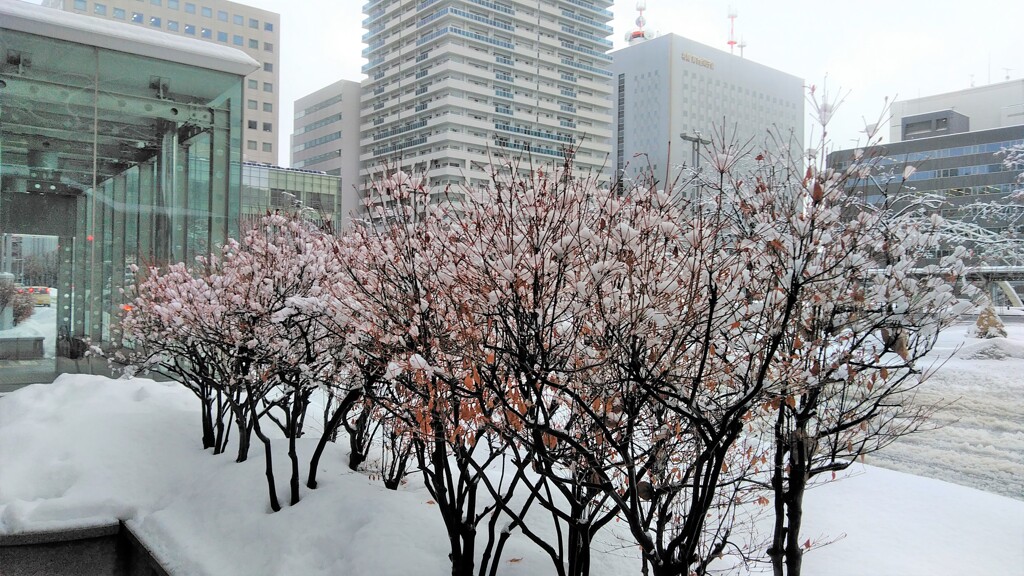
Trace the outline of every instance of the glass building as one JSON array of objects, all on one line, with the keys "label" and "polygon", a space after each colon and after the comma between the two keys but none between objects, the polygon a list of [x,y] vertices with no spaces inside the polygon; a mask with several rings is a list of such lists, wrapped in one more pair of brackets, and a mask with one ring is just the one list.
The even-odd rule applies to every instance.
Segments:
[{"label": "glass building", "polygon": [[343,218],[356,210],[356,205],[342,205],[342,177],[320,171],[285,168],[263,164],[243,163],[242,178],[241,210],[244,222],[252,222],[269,211],[300,212],[317,221],[330,224],[334,230],[340,230]]},{"label": "glass building", "polygon": [[[57,372],[81,370],[82,342],[89,341],[102,347],[118,346],[117,315],[124,303],[120,290],[134,280],[131,265],[157,265],[194,259],[237,233],[241,215],[243,77],[260,65],[238,50],[165,34],[154,35],[127,24],[112,23],[20,2],[0,3],[0,185],[0,237],[26,235],[57,238],[57,271],[52,326],[36,326],[36,332],[46,332],[43,358],[25,358],[3,352],[4,342],[32,336],[32,330],[11,326],[10,315],[0,317],[0,385],[23,381],[48,381]],[[0,273],[18,283],[10,271],[12,262],[0,252]]]}]

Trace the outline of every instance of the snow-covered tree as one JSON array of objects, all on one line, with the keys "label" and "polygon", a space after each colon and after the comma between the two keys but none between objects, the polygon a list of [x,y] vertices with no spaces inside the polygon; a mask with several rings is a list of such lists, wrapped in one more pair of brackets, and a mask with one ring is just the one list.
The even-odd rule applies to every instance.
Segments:
[{"label": "snow-covered tree", "polygon": [[1004,325],[991,302],[987,302],[979,314],[974,328],[970,331],[970,335],[985,339],[1001,337],[1004,338],[1008,336]]}]

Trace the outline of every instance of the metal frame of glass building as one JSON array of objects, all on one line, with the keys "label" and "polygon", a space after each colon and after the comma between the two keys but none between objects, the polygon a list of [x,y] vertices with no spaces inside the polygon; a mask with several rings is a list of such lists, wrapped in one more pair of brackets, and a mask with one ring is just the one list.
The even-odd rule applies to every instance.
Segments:
[{"label": "metal frame of glass building", "polygon": [[243,77],[261,65],[236,49],[164,34],[155,35],[131,26],[70,14],[21,2],[0,2],[0,234],[32,234],[58,237],[57,360],[49,366],[50,374],[77,368],[62,364],[60,341],[89,340],[107,347],[118,345],[116,315],[124,303],[120,289],[133,281],[132,264],[147,265],[192,260],[236,234],[241,217],[241,136],[244,104]]}]

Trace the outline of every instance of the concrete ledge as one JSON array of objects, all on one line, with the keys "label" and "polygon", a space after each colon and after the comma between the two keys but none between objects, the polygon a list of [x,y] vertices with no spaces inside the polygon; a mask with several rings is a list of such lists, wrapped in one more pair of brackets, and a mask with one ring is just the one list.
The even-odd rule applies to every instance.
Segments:
[{"label": "concrete ledge", "polygon": [[122,522],[113,523],[83,528],[4,535],[0,536],[0,574],[8,576],[173,576],[161,566],[147,546]]},{"label": "concrete ledge", "polygon": [[39,359],[44,357],[43,336],[23,336],[21,337],[0,337],[0,359],[5,360],[20,360]]},{"label": "concrete ledge", "polygon": [[117,535],[122,529],[120,521],[90,527],[61,530],[0,535],[0,547],[34,545],[55,543]]}]

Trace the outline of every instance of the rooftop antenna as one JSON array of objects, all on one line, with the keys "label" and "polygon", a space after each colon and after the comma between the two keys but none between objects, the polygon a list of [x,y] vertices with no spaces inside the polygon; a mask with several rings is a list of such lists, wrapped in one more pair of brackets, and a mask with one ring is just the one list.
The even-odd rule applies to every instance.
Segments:
[{"label": "rooftop antenna", "polygon": [[744,38],[742,36],[741,39],[738,45],[738,46],[740,50],[740,57],[743,58],[744,56],[744,50],[747,45]]},{"label": "rooftop antenna", "polygon": [[1010,72],[1014,69],[1006,67],[1001,68],[1004,72],[1005,76],[1005,80],[1010,80]]},{"label": "rooftop antenna", "polygon": [[730,6],[728,10],[728,17],[730,20],[730,30],[729,39],[727,43],[730,48],[730,54],[734,54],[734,48],[737,43],[735,39],[734,30],[735,19],[737,18],[738,14],[736,10],[731,6]]},{"label": "rooftop antenna", "polygon": [[975,76],[974,74],[970,74],[970,87],[975,87],[974,76]]},{"label": "rooftop antenna", "polygon": [[655,35],[653,31],[645,28],[646,24],[646,20],[643,13],[646,9],[646,0],[638,0],[636,7],[638,12],[638,16],[635,22],[637,27],[635,30],[626,33],[625,40],[631,45],[653,38]]}]

